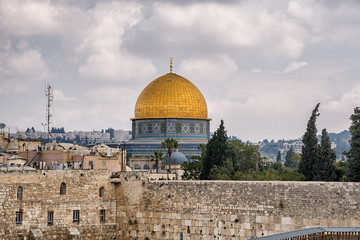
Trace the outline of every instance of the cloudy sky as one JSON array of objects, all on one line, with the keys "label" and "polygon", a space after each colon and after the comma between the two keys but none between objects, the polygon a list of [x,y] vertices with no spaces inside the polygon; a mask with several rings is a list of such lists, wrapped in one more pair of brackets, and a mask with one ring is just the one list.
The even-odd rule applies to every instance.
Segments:
[{"label": "cloudy sky", "polygon": [[243,140],[280,139],[298,138],[303,135],[312,110],[317,102],[321,102],[318,129],[326,128],[330,132],[338,132],[349,128],[349,118],[355,106],[360,106],[360,1],[314,0],[173,1],[98,1],[76,0],[52,1],[0,0],[0,122],[7,124],[12,132],[34,126],[38,130],[43,130],[41,123],[45,123],[45,105],[44,82],[48,81],[54,89],[53,114],[53,127],[64,127],[66,131],[114,128],[130,130],[136,100],[143,88],[155,78],[169,72],[169,58],[174,57],[174,72],[192,81],[200,90],[207,101],[213,132],[218,126],[223,118],[229,135],[235,135]]}]

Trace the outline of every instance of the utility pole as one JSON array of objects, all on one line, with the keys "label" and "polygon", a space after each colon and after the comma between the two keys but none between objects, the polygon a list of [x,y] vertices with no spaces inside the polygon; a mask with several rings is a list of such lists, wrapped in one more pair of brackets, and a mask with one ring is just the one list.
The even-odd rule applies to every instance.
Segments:
[{"label": "utility pole", "polygon": [[53,97],[54,97],[52,89],[50,85],[48,84],[47,83],[45,91],[45,95],[47,98],[46,113],[46,117],[48,137],[48,142],[50,142],[50,123],[52,123],[51,118],[52,120],[52,116],[50,112],[51,102],[53,101]]}]

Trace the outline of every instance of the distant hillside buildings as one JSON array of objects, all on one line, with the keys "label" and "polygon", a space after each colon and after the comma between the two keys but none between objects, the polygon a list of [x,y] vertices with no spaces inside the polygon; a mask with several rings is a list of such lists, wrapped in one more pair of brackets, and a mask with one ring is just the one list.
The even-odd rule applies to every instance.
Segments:
[{"label": "distant hillside buildings", "polygon": [[[122,129],[116,130],[112,129],[111,133],[106,130],[98,131],[92,130],[94,131],[75,131],[60,133],[51,133],[52,139],[54,139],[58,142],[67,142],[71,143],[75,142],[82,145],[104,143],[120,143],[128,141],[131,137],[131,131],[120,130]],[[32,131],[19,131],[15,133],[11,133],[10,137],[16,138],[29,139],[47,139],[48,137],[47,132],[36,131],[30,130]]]}]

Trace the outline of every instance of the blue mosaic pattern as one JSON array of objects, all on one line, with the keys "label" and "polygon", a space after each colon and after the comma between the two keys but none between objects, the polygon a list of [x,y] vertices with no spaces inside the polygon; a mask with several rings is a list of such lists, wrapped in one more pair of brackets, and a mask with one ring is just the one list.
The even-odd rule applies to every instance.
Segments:
[{"label": "blue mosaic pattern", "polygon": [[133,139],[142,138],[158,137],[163,138],[170,137],[168,136],[181,138],[183,137],[187,138],[190,137],[199,138],[203,138],[208,139],[210,134],[209,131],[209,120],[185,119],[140,119],[138,120],[133,120]]}]

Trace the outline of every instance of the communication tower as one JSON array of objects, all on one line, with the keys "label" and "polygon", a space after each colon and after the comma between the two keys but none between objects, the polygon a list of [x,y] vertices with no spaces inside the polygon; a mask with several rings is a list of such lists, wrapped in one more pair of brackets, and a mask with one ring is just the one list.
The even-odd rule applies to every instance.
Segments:
[{"label": "communication tower", "polygon": [[50,111],[51,103],[52,102],[54,97],[52,88],[47,82],[45,90],[45,95],[47,98],[46,113],[46,117],[48,137],[48,143],[50,140],[50,123],[52,123],[52,115]]}]

